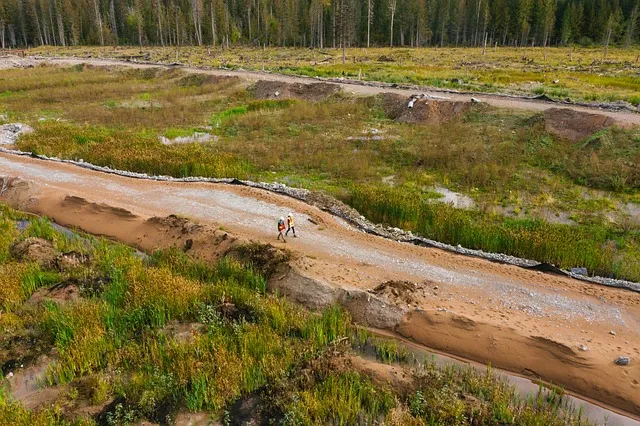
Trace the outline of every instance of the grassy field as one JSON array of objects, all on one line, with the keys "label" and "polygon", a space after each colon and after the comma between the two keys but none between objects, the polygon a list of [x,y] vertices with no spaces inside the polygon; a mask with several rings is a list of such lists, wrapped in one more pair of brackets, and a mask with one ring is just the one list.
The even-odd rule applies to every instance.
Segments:
[{"label": "grassy field", "polygon": [[610,49],[605,59],[601,48],[519,48],[502,47],[488,50],[484,56],[480,48],[423,48],[419,49],[395,48],[347,49],[344,64],[341,49],[326,49],[320,50],[279,48],[257,49],[242,48],[214,49],[203,47],[160,48],[112,47],[88,47],[66,48],[42,47],[29,52],[41,55],[92,57],[147,60],[162,62],[179,62],[190,65],[273,71],[281,73],[314,77],[339,77],[404,84],[410,84],[466,91],[495,92],[525,95],[547,95],[553,98],[580,101],[610,102],[623,100],[635,105],[640,105],[640,48]]},{"label": "grassy field", "polygon": [[[23,425],[135,425],[144,420],[170,425],[182,412],[205,413],[224,424],[236,424],[257,411],[238,409],[245,402],[260,407],[259,419],[280,425],[370,424],[375,421],[390,425],[450,425],[515,423],[525,425],[586,425],[579,412],[567,407],[558,394],[520,399],[511,386],[491,372],[457,367],[437,367],[428,361],[412,370],[409,389],[392,389],[347,362],[363,333],[356,333],[347,314],[335,307],[313,315],[278,297],[265,294],[265,278],[249,266],[225,259],[213,266],[193,261],[177,249],[157,252],[147,257],[119,244],[54,229],[47,220],[24,216],[0,205],[0,352],[4,376],[20,377],[23,368],[40,367],[49,398],[31,403],[31,411],[14,398],[6,382],[0,389],[0,424]],[[56,252],[45,258],[18,257],[12,247],[36,239],[50,242]],[[380,340],[374,344],[381,362],[396,362],[406,354],[393,343]],[[55,253],[84,258],[80,263],[61,263]],[[61,297],[57,291],[74,287],[76,297]]]},{"label": "grassy field", "polygon": [[[135,171],[176,176],[233,177],[272,181],[328,192],[360,210],[371,220],[405,228],[444,242],[547,261],[566,268],[585,266],[593,273],[640,280],[640,225],[635,210],[640,202],[640,131],[610,128],[578,144],[556,139],[545,132],[542,117],[533,113],[500,110],[484,106],[475,107],[461,119],[438,125],[396,123],[386,117],[379,98],[354,99],[340,95],[321,102],[259,100],[238,80],[184,74],[179,71],[112,69],[79,66],[70,68],[41,67],[25,70],[7,70],[0,74],[1,87],[0,121],[32,124],[36,131],[18,141],[21,149]],[[446,188],[467,196],[476,207],[465,211],[438,202],[438,188]],[[213,133],[213,143],[164,145],[157,138],[187,136],[195,131]]]}]

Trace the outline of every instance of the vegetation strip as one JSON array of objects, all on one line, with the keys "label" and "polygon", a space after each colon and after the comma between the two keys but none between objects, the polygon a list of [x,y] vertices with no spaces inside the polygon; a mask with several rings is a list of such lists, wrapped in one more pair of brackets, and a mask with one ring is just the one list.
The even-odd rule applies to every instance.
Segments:
[{"label": "vegetation strip", "polygon": [[[342,218],[357,226],[360,230],[386,239],[445,250],[459,254],[481,258],[495,262],[546,272],[556,273],[560,272],[575,279],[612,287],[621,288],[640,293],[640,283],[623,280],[595,276],[590,277],[557,268],[551,265],[534,261],[496,253],[487,253],[481,250],[474,250],[442,243],[415,235],[397,228],[374,224],[358,214],[354,215],[346,213],[345,209],[335,208],[330,205],[318,206],[335,216]],[[241,185],[261,189],[290,197],[315,205],[308,200],[309,190],[297,188],[291,188],[284,184],[246,181],[233,178],[213,178],[195,177],[177,178],[170,176],[150,176],[144,173],[132,172],[113,169],[105,166],[98,166],[90,163],[53,157],[0,147],[0,152],[13,155],[33,157],[42,160],[70,164],[91,170],[131,178],[172,182],[196,182]],[[332,198],[329,198],[334,205],[343,204]]]}]

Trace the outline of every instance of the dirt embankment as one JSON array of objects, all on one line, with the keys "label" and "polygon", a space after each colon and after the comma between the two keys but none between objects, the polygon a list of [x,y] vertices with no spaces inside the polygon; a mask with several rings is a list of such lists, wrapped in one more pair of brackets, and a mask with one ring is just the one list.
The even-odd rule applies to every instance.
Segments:
[{"label": "dirt embankment", "polygon": [[597,132],[602,130],[615,124],[615,120],[609,116],[566,109],[554,108],[544,111],[544,118],[545,130],[557,137],[568,140],[572,142],[578,142],[583,140]]},{"label": "dirt embankment", "polygon": [[337,94],[341,90],[339,85],[327,83],[315,83],[307,84],[295,82],[293,83],[278,81],[259,80],[251,88],[253,95],[258,99],[296,99],[310,101],[321,101]]},{"label": "dirt embankment", "polygon": [[409,123],[423,123],[427,124],[438,125],[458,119],[468,112],[474,106],[473,102],[432,99],[426,97],[420,98],[411,98],[393,93],[384,93],[379,96],[379,101],[383,110],[388,117],[398,122]]}]

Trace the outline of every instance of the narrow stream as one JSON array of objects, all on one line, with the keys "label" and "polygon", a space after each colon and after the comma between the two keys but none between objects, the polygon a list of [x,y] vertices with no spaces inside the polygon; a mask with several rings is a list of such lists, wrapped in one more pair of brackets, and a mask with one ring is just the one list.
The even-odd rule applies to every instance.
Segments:
[{"label": "narrow stream", "polygon": [[[427,363],[431,362],[438,366],[453,365],[460,368],[466,368],[471,367],[480,372],[486,372],[487,366],[474,362],[455,358],[435,352],[415,343],[407,341],[384,331],[371,329],[365,329],[373,337],[395,341],[399,349],[406,350],[409,356],[409,361],[403,362],[398,362],[394,364],[421,369]],[[584,418],[597,425],[616,426],[640,426],[640,421],[579,397],[569,394],[565,390],[560,406],[580,410]],[[536,399],[539,392],[543,392],[543,396],[551,396],[553,391],[529,379],[501,370],[492,367],[492,371],[498,376],[505,379],[514,386],[522,400],[530,398]],[[375,347],[371,343],[370,337],[364,347],[357,347],[357,343],[354,343],[354,350],[363,358],[380,363],[382,362],[376,355]],[[357,342],[358,338],[353,338],[352,342]]]}]

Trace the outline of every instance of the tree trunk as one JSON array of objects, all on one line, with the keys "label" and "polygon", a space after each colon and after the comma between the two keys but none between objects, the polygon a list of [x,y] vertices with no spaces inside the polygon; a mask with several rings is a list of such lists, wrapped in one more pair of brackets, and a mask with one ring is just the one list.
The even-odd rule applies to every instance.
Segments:
[{"label": "tree trunk", "polygon": [[630,16],[626,34],[625,37],[625,42],[624,44],[625,48],[629,48],[633,40],[633,36],[635,32],[636,24],[638,19],[640,4],[640,0],[636,5],[632,11]]},{"label": "tree trunk", "polygon": [[[16,33],[15,29],[13,25],[9,25],[8,27],[9,35],[9,39],[10,45],[15,47],[17,44]],[[25,46],[27,44],[26,35],[26,34],[23,27],[23,38]]]},{"label": "tree trunk", "polygon": [[180,46],[179,27],[179,8],[177,5],[175,8],[175,17],[176,31],[176,35],[175,39],[176,43],[176,46]]},{"label": "tree trunk", "polygon": [[115,41],[115,45],[118,46],[119,42],[119,38],[115,10],[115,5],[114,0],[110,0],[110,17],[109,17],[111,24],[111,26]]},{"label": "tree trunk", "polygon": [[212,44],[214,48],[216,45],[216,33],[215,16],[214,5],[214,1],[212,0],[211,3],[210,9],[211,15],[212,38]]},{"label": "tree trunk", "polygon": [[165,47],[164,36],[164,34],[162,24],[162,5],[160,1],[161,0],[156,0],[155,3],[155,12],[157,16],[158,31],[158,35],[160,40],[161,47]]},{"label": "tree trunk", "polygon": [[371,5],[371,1],[373,0],[368,0],[368,4],[367,21],[367,48],[371,47],[370,46],[370,30],[372,14]]},{"label": "tree trunk", "polygon": [[483,49],[482,54],[484,57],[486,54],[487,42],[488,34],[486,31],[485,34],[483,45]]},{"label": "tree trunk", "polygon": [[393,38],[394,32],[393,34],[394,25],[394,21],[397,4],[397,0],[391,0],[390,5],[391,14],[390,29],[390,47],[393,47]]},{"label": "tree trunk", "polygon": [[192,12],[196,39],[198,46],[202,46],[203,43],[202,38],[202,28],[201,21],[202,17],[201,8],[201,0],[192,0]]},{"label": "tree trunk", "polygon": [[251,24],[251,10],[252,4],[251,0],[249,0],[248,3],[247,9],[248,19],[248,30],[249,38],[249,42],[250,44],[252,39]]},{"label": "tree trunk", "polygon": [[336,46],[336,22],[337,8],[335,5],[335,0],[334,1],[334,5],[333,24],[333,29],[332,27],[333,35],[333,47],[335,50]]},{"label": "tree trunk", "polygon": [[96,23],[98,29],[99,41],[100,45],[103,46],[104,44],[103,24],[98,0],[94,0],[93,2],[94,4],[94,8]]},{"label": "tree trunk", "polygon": [[35,2],[33,2],[32,5],[34,17],[35,19],[36,27],[40,41],[40,45],[45,45],[42,31],[40,23],[38,16],[38,13],[36,7]]},{"label": "tree trunk", "polygon": [[57,24],[59,33],[59,37],[61,45],[65,48],[67,44],[65,35],[64,24],[62,18],[62,14],[61,14],[56,1],[54,0],[54,5],[56,10]]},{"label": "tree trunk", "polygon": [[56,39],[54,22],[53,18],[53,14],[51,4],[49,4],[49,19],[51,30],[53,42],[54,45],[57,45],[57,41]]},{"label": "tree trunk", "polygon": [[606,59],[608,53],[608,49],[612,32],[612,24],[610,19],[608,26],[606,40],[604,48],[604,53],[603,58]]},{"label": "tree trunk", "polygon": [[321,4],[319,13],[320,15],[320,48],[323,49],[324,47],[325,36],[324,19],[324,8],[322,4]]},{"label": "tree trunk", "polygon": [[476,23],[475,33],[474,40],[474,45],[478,46],[478,37],[479,23],[482,0],[478,0],[477,16]]}]

